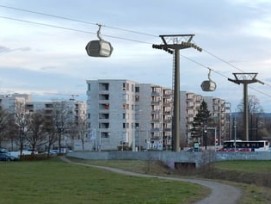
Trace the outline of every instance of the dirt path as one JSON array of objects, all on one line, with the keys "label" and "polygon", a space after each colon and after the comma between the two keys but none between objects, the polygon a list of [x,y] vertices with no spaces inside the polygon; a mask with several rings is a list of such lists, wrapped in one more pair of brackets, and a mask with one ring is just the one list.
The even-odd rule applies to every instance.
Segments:
[{"label": "dirt path", "polygon": [[151,178],[156,178],[170,180],[178,181],[189,182],[201,185],[211,189],[211,194],[210,192],[209,196],[204,199],[197,202],[195,203],[198,204],[237,204],[241,196],[241,190],[232,186],[216,182],[211,180],[197,179],[186,179],[171,177],[158,176],[143,174],[132,172],[127,171],[119,169],[109,167],[99,166],[87,164],[73,162],[68,159],[64,157],[61,157],[62,160],[66,162],[76,164],[76,165],[87,166],[93,167],[106,170],[117,173],[125,175],[134,176],[146,177]]}]

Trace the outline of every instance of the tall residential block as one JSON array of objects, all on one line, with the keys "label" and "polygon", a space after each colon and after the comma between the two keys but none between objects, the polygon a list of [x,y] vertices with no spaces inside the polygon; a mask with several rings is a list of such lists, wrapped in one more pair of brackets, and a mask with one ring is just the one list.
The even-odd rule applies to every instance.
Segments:
[{"label": "tall residential block", "polygon": [[160,86],[149,84],[142,84],[127,80],[87,80],[88,88],[87,94],[88,98],[87,102],[88,108],[88,115],[89,127],[95,148],[104,150],[117,149],[122,149],[125,147],[131,147],[133,151],[147,149],[155,149],[162,150],[166,145],[170,146],[171,118],[171,99],[170,101],[171,94],[170,90],[166,90]]},{"label": "tall residential block", "polygon": [[[172,124],[173,94],[172,89],[166,88],[158,85],[134,82],[129,80],[120,80],[105,79],[101,80],[87,80],[87,84],[88,88],[87,93],[88,97],[87,101],[88,119],[89,132],[93,145],[93,149],[98,150],[112,150],[130,148],[135,151],[138,150],[171,150],[172,146]],[[193,142],[191,135],[192,122],[204,98],[203,96],[189,92],[181,91],[180,116],[180,137],[181,147],[191,145]],[[218,99],[212,97],[206,101],[211,103],[210,107],[212,115],[219,114],[213,110],[217,109],[216,103]],[[218,104],[220,112],[220,119],[223,120],[223,107],[223,102]],[[224,124],[221,120],[220,130],[223,130]]]}]

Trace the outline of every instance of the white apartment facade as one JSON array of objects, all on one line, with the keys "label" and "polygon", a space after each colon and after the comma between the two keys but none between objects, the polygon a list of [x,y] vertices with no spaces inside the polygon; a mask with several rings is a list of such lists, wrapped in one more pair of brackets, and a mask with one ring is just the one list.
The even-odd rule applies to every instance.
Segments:
[{"label": "white apartment facade", "polygon": [[[110,150],[121,149],[123,145],[126,146],[131,147],[133,151],[148,149],[152,149],[163,150],[163,146],[165,138],[168,143],[170,143],[171,122],[169,116],[172,112],[168,108],[164,108],[165,101],[168,100],[167,105],[170,109],[170,99],[168,99],[169,95],[165,99],[164,94],[164,88],[160,86],[149,84],[141,84],[127,80],[87,80],[88,88],[87,94],[88,96],[88,111],[89,131],[92,137],[94,147],[103,150]],[[167,125],[163,124],[165,120],[168,124]],[[167,111],[167,117],[163,113]]]},{"label": "white apartment facade", "polygon": [[[158,85],[148,84],[143,84],[127,80],[108,80],[87,80],[88,89],[87,92],[88,98],[87,103],[89,131],[93,145],[93,149],[98,150],[114,150],[122,148],[123,145],[130,147],[135,151],[148,149],[157,150],[171,150],[171,139],[172,125],[173,95],[172,90]],[[180,116],[180,126],[181,146],[187,146],[193,143],[191,135],[192,123],[203,100],[207,100],[208,108],[213,116],[218,114],[217,110],[219,109],[219,119],[221,119],[220,128],[222,133],[225,124],[224,119],[223,105],[225,101],[221,99],[210,97],[206,97],[190,92],[181,91]]]},{"label": "white apartment facade", "polygon": [[88,122],[90,137],[93,143],[93,150],[105,150],[116,149],[117,147],[131,145],[135,148],[135,130],[134,132],[136,120],[135,118],[136,106],[135,87],[136,83],[131,81],[125,80],[87,80],[88,88],[87,93],[88,97],[87,101],[88,109]]}]

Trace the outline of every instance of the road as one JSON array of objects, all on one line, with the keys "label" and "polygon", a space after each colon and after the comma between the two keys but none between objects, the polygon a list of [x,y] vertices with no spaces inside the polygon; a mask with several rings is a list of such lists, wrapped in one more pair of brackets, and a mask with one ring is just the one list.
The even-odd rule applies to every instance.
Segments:
[{"label": "road", "polygon": [[73,162],[68,159],[65,157],[60,157],[63,161],[83,166],[88,166],[106,170],[116,173],[122,174],[124,175],[135,176],[152,178],[156,178],[170,180],[178,181],[187,182],[198,184],[208,188],[211,189],[211,193],[207,197],[202,200],[196,202],[195,204],[238,204],[238,200],[240,199],[241,195],[241,190],[235,187],[221,183],[210,180],[198,179],[187,179],[171,177],[159,176],[137,173],[110,167],[100,166]]}]

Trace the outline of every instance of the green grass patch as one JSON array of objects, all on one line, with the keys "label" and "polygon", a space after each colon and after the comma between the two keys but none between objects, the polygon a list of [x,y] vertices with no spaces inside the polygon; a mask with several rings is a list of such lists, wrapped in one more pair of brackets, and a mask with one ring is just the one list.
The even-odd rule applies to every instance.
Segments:
[{"label": "green grass patch", "polygon": [[111,167],[125,170],[140,173],[145,173],[155,175],[167,175],[170,171],[170,169],[158,161],[153,161],[133,160],[83,160],[79,159],[69,158],[71,160],[75,162],[88,164],[92,165],[103,166]]},{"label": "green grass patch", "polygon": [[214,164],[214,167],[218,169],[226,170],[243,172],[252,173],[270,173],[271,171],[271,161],[242,161],[236,160],[238,161],[228,161],[218,162]]},{"label": "green grass patch", "polygon": [[0,199],[0,203],[11,204],[37,203],[42,204],[65,204],[69,203],[78,204],[90,203],[105,204],[139,203],[152,204],[162,204],[189,203],[203,196],[205,192],[201,186],[187,183],[172,181],[162,180],[155,178],[146,178],[127,176],[117,174],[94,168],[75,165],[62,162],[56,159],[43,161],[6,162],[0,163],[0,175],[1,183],[0,190],[1,194]]}]

